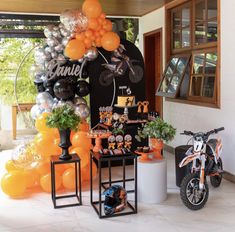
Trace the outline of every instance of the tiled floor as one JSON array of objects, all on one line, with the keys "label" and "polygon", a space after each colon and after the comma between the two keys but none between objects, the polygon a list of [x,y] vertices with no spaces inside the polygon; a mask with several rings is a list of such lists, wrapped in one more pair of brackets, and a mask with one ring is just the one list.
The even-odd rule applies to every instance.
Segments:
[{"label": "tiled floor", "polygon": [[[83,201],[84,205],[80,207],[59,209],[55,210],[52,206],[50,195],[42,193],[37,194],[28,199],[18,200],[10,199],[0,191],[0,232],[55,232],[59,231],[70,232],[104,232],[108,231],[114,232],[118,231],[129,232],[153,232],[158,231],[171,232],[192,232],[196,231],[231,232],[235,231],[235,222],[234,218],[235,212],[235,185],[227,181],[223,180],[221,187],[216,190],[210,185],[210,194],[208,202],[205,208],[199,211],[195,212],[188,210],[181,202],[179,195],[179,190],[175,185],[174,156],[166,153],[168,169],[168,195],[167,200],[160,204],[154,205],[139,203],[139,211],[137,215],[126,216],[109,219],[99,219],[92,208],[89,203],[89,191],[83,192]],[[0,153],[0,174],[2,175],[4,171],[3,168],[5,162],[10,156],[9,152],[4,152]]]}]

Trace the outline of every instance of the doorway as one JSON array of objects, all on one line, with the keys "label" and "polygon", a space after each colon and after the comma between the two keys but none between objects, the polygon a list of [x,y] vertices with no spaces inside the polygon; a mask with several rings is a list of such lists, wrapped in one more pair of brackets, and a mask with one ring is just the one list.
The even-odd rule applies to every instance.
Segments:
[{"label": "doorway", "polygon": [[149,32],[144,34],[144,46],[145,68],[145,80],[146,96],[146,100],[149,101],[149,112],[154,111],[159,113],[160,117],[164,116],[163,115],[163,101],[162,97],[156,96],[155,97],[155,93],[159,85],[161,79],[162,71],[162,28]]}]

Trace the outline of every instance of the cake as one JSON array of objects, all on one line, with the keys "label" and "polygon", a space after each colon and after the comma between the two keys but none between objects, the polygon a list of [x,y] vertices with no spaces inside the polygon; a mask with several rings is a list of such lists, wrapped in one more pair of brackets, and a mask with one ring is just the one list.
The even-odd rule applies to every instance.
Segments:
[{"label": "cake", "polygon": [[117,105],[123,107],[127,106],[131,106],[135,105],[135,96],[127,95],[126,96],[124,95],[122,96],[118,96],[117,99]]}]

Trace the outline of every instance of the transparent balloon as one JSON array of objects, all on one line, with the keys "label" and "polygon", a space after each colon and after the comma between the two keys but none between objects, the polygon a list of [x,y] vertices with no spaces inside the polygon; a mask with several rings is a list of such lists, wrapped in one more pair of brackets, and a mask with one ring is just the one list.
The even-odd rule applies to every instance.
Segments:
[{"label": "transparent balloon", "polygon": [[40,105],[34,105],[31,109],[30,114],[33,119],[36,120],[36,118],[40,116],[43,112],[43,109],[38,106]]},{"label": "transparent balloon", "polygon": [[38,165],[42,158],[41,157],[36,151],[35,146],[33,143],[23,143],[14,149],[12,153],[12,161],[17,168],[22,169],[30,169],[34,168]]},{"label": "transparent balloon", "polygon": [[85,31],[87,28],[88,24],[88,20],[86,16],[78,9],[73,9],[75,10],[65,10],[60,16],[60,20],[64,25],[64,26],[68,31],[73,32],[79,33]]},{"label": "transparent balloon", "polygon": [[53,98],[50,94],[46,92],[41,92],[43,93],[39,93],[36,98],[36,103],[38,104],[41,109],[49,111],[52,110],[53,102],[54,104]]}]

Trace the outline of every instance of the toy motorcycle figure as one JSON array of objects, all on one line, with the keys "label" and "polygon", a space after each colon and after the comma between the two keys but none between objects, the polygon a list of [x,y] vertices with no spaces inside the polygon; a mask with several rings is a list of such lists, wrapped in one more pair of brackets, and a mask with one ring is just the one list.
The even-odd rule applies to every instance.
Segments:
[{"label": "toy motorcycle figure", "polygon": [[198,133],[194,133],[190,131],[185,131],[181,134],[185,135],[192,136],[193,141],[193,145],[186,153],[187,156],[180,162],[179,166],[180,168],[189,164],[191,165],[191,173],[185,176],[181,183],[180,192],[181,199],[185,206],[192,210],[198,210],[204,207],[208,199],[209,194],[209,190],[206,178],[208,176],[210,176],[210,180],[213,187],[219,187],[221,183],[222,179],[222,175],[223,169],[222,161],[220,157],[222,150],[222,144],[220,139],[211,139],[208,141],[210,135],[218,133],[220,131],[224,130],[224,127],[220,127],[222,128],[215,129],[205,133],[201,132]]}]

